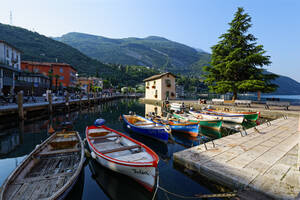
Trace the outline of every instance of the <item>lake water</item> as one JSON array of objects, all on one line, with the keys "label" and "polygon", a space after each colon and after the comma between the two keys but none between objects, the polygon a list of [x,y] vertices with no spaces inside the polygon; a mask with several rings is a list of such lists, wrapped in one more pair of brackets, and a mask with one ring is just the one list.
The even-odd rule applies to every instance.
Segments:
[{"label": "lake water", "polygon": [[[203,193],[204,194],[217,193],[218,186],[197,178],[192,178],[181,171],[174,168],[172,157],[173,153],[198,144],[201,142],[201,137],[196,139],[174,134],[174,140],[166,144],[144,137],[131,133],[127,133],[123,127],[123,123],[120,119],[120,115],[133,111],[142,116],[153,107],[138,103],[136,100],[119,100],[108,102],[91,108],[71,113],[66,115],[62,114],[51,118],[47,117],[45,119],[32,122],[19,123],[19,127],[14,126],[0,131],[0,186],[6,178],[19,163],[39,144],[48,137],[47,130],[51,122],[55,130],[63,122],[72,120],[75,130],[79,131],[82,138],[86,137],[84,132],[87,125],[91,125],[98,118],[105,118],[107,126],[127,134],[152,148],[160,157],[159,165],[160,185],[170,191],[187,196],[192,196]],[[87,159],[83,171],[77,184],[70,194],[69,199],[151,199],[151,195],[135,182],[129,178],[122,176],[102,167],[91,159]],[[157,199],[177,199],[177,198],[164,192],[159,190],[157,194]],[[211,134],[220,134],[212,132]]]}]

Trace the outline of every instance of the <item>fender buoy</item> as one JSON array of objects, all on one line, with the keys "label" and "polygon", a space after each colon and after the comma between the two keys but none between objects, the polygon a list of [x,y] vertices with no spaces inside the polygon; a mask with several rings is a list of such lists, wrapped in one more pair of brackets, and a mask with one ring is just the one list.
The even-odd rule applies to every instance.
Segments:
[{"label": "fender buoy", "polygon": [[165,130],[167,133],[171,133],[171,129],[169,125],[165,125]]},{"label": "fender buoy", "polygon": [[95,153],[93,152],[91,152],[91,157],[94,159],[98,158],[97,157]]}]

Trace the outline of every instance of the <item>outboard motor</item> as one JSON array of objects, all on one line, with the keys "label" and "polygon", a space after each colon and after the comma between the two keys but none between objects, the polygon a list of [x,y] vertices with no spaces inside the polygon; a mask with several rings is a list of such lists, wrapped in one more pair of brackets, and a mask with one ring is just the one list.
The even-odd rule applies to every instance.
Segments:
[{"label": "outboard motor", "polygon": [[100,118],[98,119],[96,119],[94,123],[94,124],[96,127],[100,127],[100,126],[104,125],[105,121],[104,119]]}]

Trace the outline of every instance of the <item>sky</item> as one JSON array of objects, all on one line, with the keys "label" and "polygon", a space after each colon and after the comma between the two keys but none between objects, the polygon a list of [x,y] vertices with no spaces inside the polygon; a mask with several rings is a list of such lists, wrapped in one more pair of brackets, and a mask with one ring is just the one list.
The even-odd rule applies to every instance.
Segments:
[{"label": "sky", "polygon": [[271,72],[283,75],[288,76],[300,82],[300,0],[9,0],[5,0],[0,7],[0,23],[10,24],[10,10],[12,13],[12,25],[22,27],[34,31],[47,36],[60,36],[69,32],[80,32],[114,38],[139,37],[146,37],[152,35],[159,36],[197,48],[211,52],[211,46],[215,45],[219,40],[219,36],[227,31],[229,27],[228,23],[232,20],[235,13],[238,7],[243,7],[247,13],[251,16],[253,25],[248,31],[258,38],[257,43],[263,45],[267,55],[271,56],[272,65],[265,67]]}]

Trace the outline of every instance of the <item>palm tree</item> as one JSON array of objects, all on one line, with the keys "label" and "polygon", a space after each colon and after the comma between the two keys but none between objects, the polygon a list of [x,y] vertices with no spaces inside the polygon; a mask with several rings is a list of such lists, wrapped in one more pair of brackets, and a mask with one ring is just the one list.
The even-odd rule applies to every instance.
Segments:
[{"label": "palm tree", "polygon": [[50,80],[50,90],[52,90],[52,80],[54,75],[53,74],[53,69],[50,69],[48,72],[48,76]]}]

